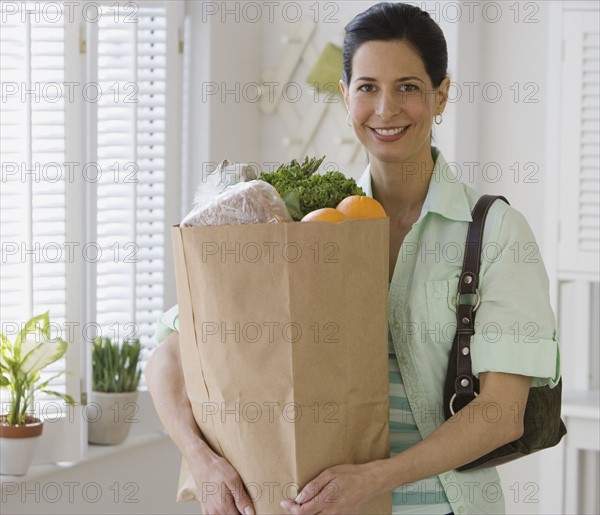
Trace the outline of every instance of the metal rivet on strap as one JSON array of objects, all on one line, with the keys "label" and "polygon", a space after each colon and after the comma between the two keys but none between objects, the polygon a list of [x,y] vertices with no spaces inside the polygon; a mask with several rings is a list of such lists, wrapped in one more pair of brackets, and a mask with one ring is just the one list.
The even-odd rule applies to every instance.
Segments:
[{"label": "metal rivet on strap", "polygon": [[465,275],[464,282],[467,284],[471,284],[473,279],[470,275],[467,275],[466,277]]},{"label": "metal rivet on strap", "polygon": [[461,386],[465,387],[469,386],[469,380],[465,378],[461,380]]},{"label": "metal rivet on strap", "polygon": [[465,324],[469,324],[470,320],[468,317],[464,317],[463,319],[462,317],[462,323]]},{"label": "metal rivet on strap", "polygon": [[471,352],[470,351],[469,347],[466,347],[466,346],[461,349],[461,353],[466,356],[467,355]]}]

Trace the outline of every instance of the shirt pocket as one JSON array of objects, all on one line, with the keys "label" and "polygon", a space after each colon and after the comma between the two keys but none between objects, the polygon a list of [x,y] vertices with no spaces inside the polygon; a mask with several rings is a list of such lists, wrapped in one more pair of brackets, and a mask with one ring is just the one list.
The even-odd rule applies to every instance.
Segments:
[{"label": "shirt pocket", "polygon": [[456,332],[456,309],[455,302],[457,291],[459,278],[455,278],[448,280],[429,281],[425,283],[428,316],[427,321],[428,325],[426,333],[434,343],[452,343]]}]

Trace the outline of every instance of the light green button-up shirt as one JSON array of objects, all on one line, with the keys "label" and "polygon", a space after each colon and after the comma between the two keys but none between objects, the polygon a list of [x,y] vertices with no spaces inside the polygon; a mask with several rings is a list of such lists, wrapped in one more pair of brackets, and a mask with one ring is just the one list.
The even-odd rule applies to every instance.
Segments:
[{"label": "light green button-up shirt", "polygon": [[[468,224],[472,219],[471,211],[481,194],[457,180],[438,149],[432,148],[435,165],[428,192],[419,217],[403,241],[397,260],[389,291],[389,324],[406,392],[419,431],[424,439],[444,422],[443,391],[449,353],[456,329],[456,313],[454,303],[461,271]],[[496,201],[489,210],[484,231],[480,283],[481,304],[477,312],[475,333],[471,346],[472,367],[474,375],[487,371],[514,373],[532,377],[532,386],[555,385],[559,378],[559,347],[556,339],[555,318],[550,306],[548,280],[532,231],[522,215],[502,201]],[[495,467],[467,472],[451,471],[438,475],[455,514],[504,513],[504,499]],[[368,196],[372,196],[370,169],[368,167],[358,183]]]}]

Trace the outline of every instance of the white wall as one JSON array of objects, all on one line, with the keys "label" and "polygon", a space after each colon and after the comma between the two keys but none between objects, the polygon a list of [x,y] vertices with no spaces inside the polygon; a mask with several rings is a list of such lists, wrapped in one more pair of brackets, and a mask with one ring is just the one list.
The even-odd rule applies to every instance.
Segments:
[{"label": "white wall", "polygon": [[[480,159],[482,163],[499,163],[502,174],[495,183],[494,168],[489,168],[488,177],[480,177],[479,187],[482,191],[506,194],[510,202],[526,216],[539,240],[543,239],[544,227],[545,156],[546,124],[548,106],[546,100],[548,93],[546,50],[548,46],[548,14],[550,2],[537,2],[538,11],[520,9],[519,22],[515,21],[516,12],[505,5],[503,15],[497,23],[485,23],[482,35],[480,51],[482,57],[480,81],[482,85],[480,92],[484,92],[487,84],[489,100],[480,101]],[[492,101],[495,88],[492,84],[497,84],[503,96],[496,102]],[[525,15],[530,15],[532,23],[524,23]],[[528,163],[533,163],[536,168],[526,168]]]},{"label": "white wall", "polygon": [[[479,19],[480,25],[479,44],[476,48],[480,61],[479,73],[472,78],[476,101],[473,105],[479,114],[479,153],[480,170],[487,170],[478,176],[476,186],[481,192],[505,195],[514,207],[523,213],[529,222],[540,246],[544,251],[545,215],[551,207],[545,199],[546,140],[547,130],[546,123],[548,107],[547,56],[549,23],[549,2],[536,2],[533,9],[522,4],[500,3],[502,11],[498,17],[491,7],[487,13],[487,22],[482,13]],[[560,513],[562,508],[547,501],[556,497],[555,485],[542,479],[542,455],[535,455],[499,468],[505,492],[508,513]]]},{"label": "white wall", "polygon": [[[189,18],[190,52],[190,75],[191,83],[189,101],[190,132],[188,136],[189,144],[189,167],[191,174],[188,190],[185,194],[189,205],[195,189],[205,175],[224,159],[234,162],[258,162],[260,158],[260,141],[259,112],[250,89],[244,95],[244,86],[250,83],[258,83],[260,79],[261,37],[260,22],[252,22],[236,14],[236,6],[239,13],[239,2],[213,2],[191,1],[186,3]],[[215,13],[213,7],[219,9]]]}]

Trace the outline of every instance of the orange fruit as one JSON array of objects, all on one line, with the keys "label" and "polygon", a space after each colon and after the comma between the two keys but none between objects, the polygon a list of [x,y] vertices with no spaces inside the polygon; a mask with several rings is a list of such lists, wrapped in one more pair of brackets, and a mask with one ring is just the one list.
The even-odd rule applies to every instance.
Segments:
[{"label": "orange fruit", "polygon": [[336,209],[332,208],[321,208],[308,213],[303,217],[301,221],[308,221],[331,222],[336,223],[345,220],[346,216],[342,213]]},{"label": "orange fruit", "polygon": [[348,218],[385,218],[387,216],[383,207],[377,200],[367,196],[354,195],[345,198],[339,203],[336,209],[344,214]]}]

